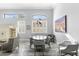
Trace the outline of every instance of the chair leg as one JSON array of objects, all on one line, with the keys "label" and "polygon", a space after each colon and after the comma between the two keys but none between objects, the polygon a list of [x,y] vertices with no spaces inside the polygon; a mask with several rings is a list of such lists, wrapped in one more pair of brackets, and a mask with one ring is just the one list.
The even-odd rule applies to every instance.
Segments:
[{"label": "chair leg", "polygon": [[59,49],[59,54],[61,57],[61,51]]},{"label": "chair leg", "polygon": [[36,51],[34,51],[34,56],[36,56]]},{"label": "chair leg", "polygon": [[48,43],[49,47],[50,48],[51,48],[50,43]]},{"label": "chair leg", "polygon": [[44,51],[41,53],[43,53],[42,56],[44,56]]},{"label": "chair leg", "polygon": [[31,47],[33,43],[30,43],[30,49]]},{"label": "chair leg", "polygon": [[34,56],[36,56],[36,49],[34,49]]},{"label": "chair leg", "polygon": [[30,47],[31,49],[31,45],[30,43]]},{"label": "chair leg", "polygon": [[44,50],[46,49],[43,49],[43,57],[44,55]]}]

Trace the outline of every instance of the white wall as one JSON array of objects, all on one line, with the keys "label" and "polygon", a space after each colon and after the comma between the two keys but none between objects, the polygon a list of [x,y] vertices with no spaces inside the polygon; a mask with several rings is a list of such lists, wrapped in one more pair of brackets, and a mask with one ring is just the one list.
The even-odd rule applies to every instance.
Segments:
[{"label": "white wall", "polygon": [[[25,15],[24,20],[26,23],[26,25],[24,26],[30,25],[32,27],[31,24],[32,26],[32,19],[33,21],[32,16],[38,14],[47,16],[47,20],[48,24],[47,29],[47,35],[49,33],[53,33],[53,25],[51,25],[53,21],[53,9],[1,9],[0,12],[0,24],[12,24],[16,26],[17,21],[22,20],[24,19],[18,19],[20,18],[16,19],[4,19],[3,16],[4,14],[13,13],[18,14],[16,15],[21,14]],[[31,32],[33,31],[31,30],[32,28],[30,30],[27,30],[26,28],[26,33],[19,36],[22,38],[26,38],[24,39],[29,38],[30,38],[31,34],[35,34]]]},{"label": "white wall", "polygon": [[[64,3],[62,4],[57,4],[55,9],[54,10],[54,21],[64,15],[67,15],[67,33],[69,34],[73,37],[72,38],[79,41],[79,26],[78,28],[79,24],[79,4],[75,3]],[[66,36],[65,35],[66,33],[60,33],[54,32],[57,38],[58,42],[62,42],[64,40],[68,40]]]},{"label": "white wall", "polygon": [[8,41],[8,40],[10,36],[9,29],[9,25],[1,25],[0,23],[0,41]]}]

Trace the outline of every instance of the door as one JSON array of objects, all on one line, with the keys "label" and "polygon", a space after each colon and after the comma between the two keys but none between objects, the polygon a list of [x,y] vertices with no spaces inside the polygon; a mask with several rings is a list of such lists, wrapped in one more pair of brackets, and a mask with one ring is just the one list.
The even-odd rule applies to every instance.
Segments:
[{"label": "door", "polygon": [[26,22],[23,20],[19,20],[17,23],[17,32],[19,35],[20,39],[22,39],[22,40],[26,38]]},{"label": "door", "polygon": [[26,33],[26,24],[24,20],[23,21],[19,20],[21,21],[18,21],[18,27],[17,25],[18,29],[18,33],[21,34]]}]

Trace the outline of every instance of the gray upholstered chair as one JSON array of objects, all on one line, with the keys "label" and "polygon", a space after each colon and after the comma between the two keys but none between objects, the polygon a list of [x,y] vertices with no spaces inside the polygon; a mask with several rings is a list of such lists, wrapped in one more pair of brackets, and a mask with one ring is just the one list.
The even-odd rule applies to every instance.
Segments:
[{"label": "gray upholstered chair", "polygon": [[61,55],[61,50],[64,50],[67,46],[73,44],[69,41],[63,41],[63,42],[59,44],[59,55]]},{"label": "gray upholstered chair", "polygon": [[72,56],[74,55],[78,56],[78,45],[76,44],[74,45],[68,45],[66,49],[62,50],[61,51],[61,55],[67,55],[68,54]]},{"label": "gray upholstered chair", "polygon": [[14,38],[9,38],[8,42],[3,44],[1,47],[1,50],[7,52],[12,52],[14,40]]},{"label": "gray upholstered chair", "polygon": [[59,46],[65,46],[73,44],[69,41],[65,41],[61,43],[60,42]]},{"label": "gray upholstered chair", "polygon": [[2,45],[7,41],[0,41],[0,52],[1,50]]}]

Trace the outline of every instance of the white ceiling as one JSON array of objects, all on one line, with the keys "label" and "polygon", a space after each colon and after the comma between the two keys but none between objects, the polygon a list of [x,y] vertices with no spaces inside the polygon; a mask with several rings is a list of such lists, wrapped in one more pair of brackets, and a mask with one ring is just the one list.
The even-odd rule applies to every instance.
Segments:
[{"label": "white ceiling", "polygon": [[0,3],[0,9],[53,9],[54,8],[56,4],[48,3]]}]

